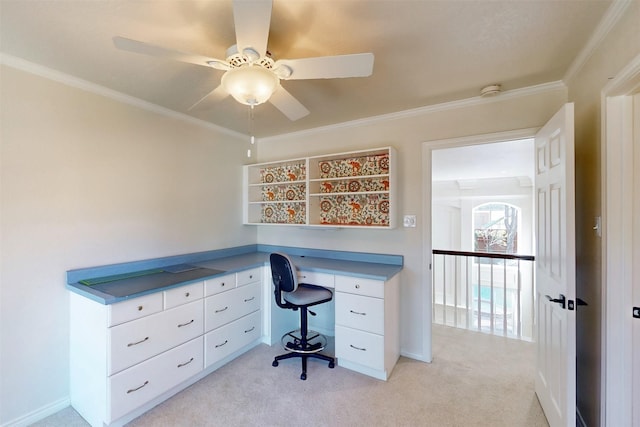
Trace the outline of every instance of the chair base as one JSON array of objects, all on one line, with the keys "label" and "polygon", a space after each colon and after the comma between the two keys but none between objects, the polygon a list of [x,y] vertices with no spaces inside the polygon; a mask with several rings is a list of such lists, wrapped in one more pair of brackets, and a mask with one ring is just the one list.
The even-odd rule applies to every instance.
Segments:
[{"label": "chair base", "polygon": [[300,328],[286,333],[282,336],[281,341],[283,348],[287,351],[298,353],[316,353],[325,349],[327,345],[327,340],[325,336],[315,331],[309,330],[305,341],[306,345],[303,345],[303,340]]},{"label": "chair base", "polygon": [[[327,361],[329,369],[335,367],[335,358],[320,353],[326,346],[327,342],[326,337],[314,331],[308,331],[306,341],[300,335],[300,330],[296,330],[284,334],[282,338],[282,344],[287,353],[275,357],[272,366],[277,367],[280,360],[295,358],[301,358],[302,366],[302,372],[300,376],[300,380],[306,380],[307,376],[307,359],[312,358]],[[293,341],[286,341],[291,338]]]}]

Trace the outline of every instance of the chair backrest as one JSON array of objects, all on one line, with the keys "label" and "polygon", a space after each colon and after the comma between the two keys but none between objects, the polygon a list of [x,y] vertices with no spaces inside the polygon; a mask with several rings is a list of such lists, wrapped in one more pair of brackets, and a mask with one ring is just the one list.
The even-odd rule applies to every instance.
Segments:
[{"label": "chair backrest", "polygon": [[284,308],[290,308],[287,303],[283,303],[281,292],[292,292],[296,290],[298,286],[297,275],[297,271],[294,264],[286,253],[270,253],[270,262],[272,278],[275,288],[275,296],[277,305]]}]

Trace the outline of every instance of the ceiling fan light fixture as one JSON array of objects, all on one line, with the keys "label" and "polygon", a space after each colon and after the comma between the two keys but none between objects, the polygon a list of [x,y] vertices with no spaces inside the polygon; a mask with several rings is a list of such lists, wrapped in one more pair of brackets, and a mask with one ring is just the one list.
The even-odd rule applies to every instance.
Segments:
[{"label": "ceiling fan light fixture", "polygon": [[227,71],[225,70],[229,70],[230,67],[228,63],[218,60],[211,60],[206,63],[211,67],[215,69],[222,70]]},{"label": "ceiling fan light fixture", "polygon": [[279,84],[279,79],[274,73],[260,66],[251,65],[229,69],[223,76],[221,82],[224,89],[235,99],[241,104],[250,105],[258,105],[266,102],[277,88]]},{"label": "ceiling fan light fixture", "polygon": [[260,59],[260,54],[254,49],[250,47],[248,47],[243,49],[243,54],[247,59],[250,63],[251,63]]},{"label": "ceiling fan light fixture", "polygon": [[278,66],[271,70],[281,79],[288,79],[293,73],[293,72],[292,68],[288,66],[283,64],[279,64]]}]

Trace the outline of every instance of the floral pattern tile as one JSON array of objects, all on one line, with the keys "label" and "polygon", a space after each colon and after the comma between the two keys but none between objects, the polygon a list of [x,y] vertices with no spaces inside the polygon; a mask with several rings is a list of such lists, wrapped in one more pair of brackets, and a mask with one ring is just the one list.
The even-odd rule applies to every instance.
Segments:
[{"label": "floral pattern tile", "polygon": [[304,201],[306,197],[306,188],[305,184],[293,184],[291,185],[270,185],[262,187],[262,201]]},{"label": "floral pattern tile", "polygon": [[374,175],[387,174],[389,171],[389,154],[376,155],[347,158],[348,159],[324,160],[319,162],[320,178],[330,178]]},{"label": "floral pattern tile", "polygon": [[322,196],[320,199],[320,217],[322,224],[349,225],[389,226],[389,200],[388,195],[384,194],[363,194],[361,195],[350,195]]},{"label": "floral pattern tile", "polygon": [[295,164],[282,166],[266,167],[260,170],[261,183],[277,183],[295,181],[302,181],[306,179],[306,167],[304,163],[299,164]]},{"label": "floral pattern tile", "polygon": [[263,223],[286,224],[305,224],[306,218],[306,211],[304,203],[276,203],[272,204],[264,204],[262,207],[261,217]]}]

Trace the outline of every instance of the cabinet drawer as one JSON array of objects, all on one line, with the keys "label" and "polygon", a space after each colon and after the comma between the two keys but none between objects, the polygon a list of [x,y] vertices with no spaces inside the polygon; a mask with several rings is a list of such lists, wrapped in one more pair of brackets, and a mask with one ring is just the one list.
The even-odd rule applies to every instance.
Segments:
[{"label": "cabinet drawer", "polygon": [[334,279],[334,275],[330,274],[302,270],[298,272],[298,282],[303,283],[321,286],[323,287],[334,288],[335,286]]},{"label": "cabinet drawer", "polygon": [[259,267],[254,268],[242,271],[236,273],[237,285],[238,287],[261,280],[261,272],[263,268]]},{"label": "cabinet drawer", "polygon": [[261,336],[261,312],[257,311],[212,331],[205,335],[205,368],[219,361],[248,344],[257,339]]},{"label": "cabinet drawer", "polygon": [[182,305],[175,308],[110,328],[108,332],[108,344],[109,350],[108,375],[111,375],[178,345],[194,338],[203,333],[203,304],[200,300],[191,303]]},{"label": "cabinet drawer", "polygon": [[205,331],[209,331],[217,328],[236,319],[259,309],[261,302],[261,284],[258,282],[253,284],[244,286],[236,289],[206,298],[205,303]]},{"label": "cabinet drawer", "polygon": [[203,337],[198,338],[172,349],[138,365],[110,377],[108,381],[107,400],[108,423],[119,418],[168,390],[183,381],[195,375],[203,369]]},{"label": "cabinet drawer", "polygon": [[335,326],[335,338],[336,356],[338,359],[338,364],[343,359],[369,367],[373,369],[380,370],[384,369],[384,340],[383,336],[353,329],[338,325]]},{"label": "cabinet drawer", "polygon": [[384,298],[384,281],[380,281],[371,279],[343,276],[335,276],[335,287],[337,292],[344,292],[380,298]]},{"label": "cabinet drawer", "polygon": [[187,285],[171,289],[163,292],[164,296],[164,303],[165,309],[171,308],[203,298],[203,283],[200,282],[189,285]]},{"label": "cabinet drawer", "polygon": [[384,300],[379,298],[363,296],[341,292],[336,292],[335,301],[335,320],[336,324],[345,326],[377,334],[384,334]]},{"label": "cabinet drawer", "polygon": [[163,308],[163,298],[161,293],[155,293],[124,301],[114,304],[108,306],[108,326],[112,326],[140,318],[155,313],[160,312]]},{"label": "cabinet drawer", "polygon": [[236,284],[236,279],[234,274],[230,274],[209,279],[205,280],[205,296],[209,296],[212,295],[235,288]]}]

